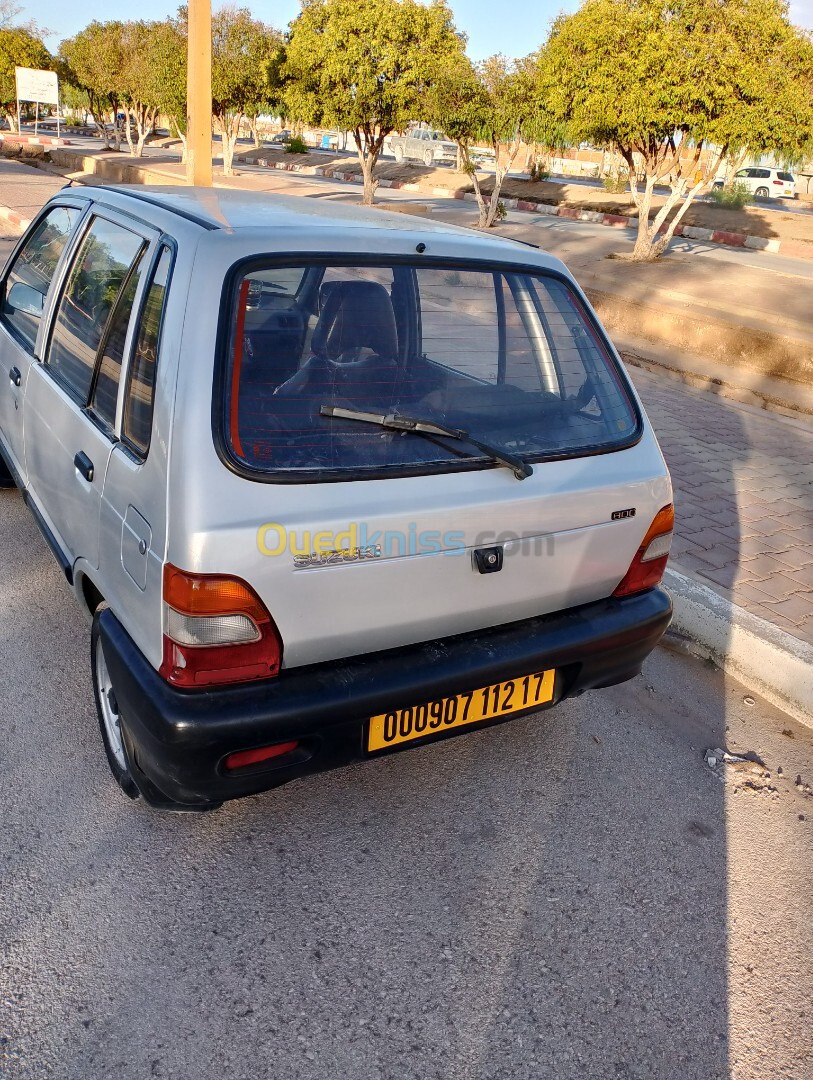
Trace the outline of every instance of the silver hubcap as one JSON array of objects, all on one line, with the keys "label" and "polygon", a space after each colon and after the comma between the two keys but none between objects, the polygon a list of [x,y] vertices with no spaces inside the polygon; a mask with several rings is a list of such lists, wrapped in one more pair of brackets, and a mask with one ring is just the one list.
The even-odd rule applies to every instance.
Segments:
[{"label": "silver hubcap", "polygon": [[96,675],[100,706],[105,732],[110,750],[117,764],[122,771],[127,771],[127,761],[122,740],[119,713],[112,703],[115,699],[109,674],[106,664],[100,639],[96,645]]}]

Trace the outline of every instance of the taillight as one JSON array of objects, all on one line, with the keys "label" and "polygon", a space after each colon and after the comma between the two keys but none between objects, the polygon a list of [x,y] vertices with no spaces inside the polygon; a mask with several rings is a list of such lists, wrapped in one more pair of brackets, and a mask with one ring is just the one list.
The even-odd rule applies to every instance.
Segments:
[{"label": "taillight", "polygon": [[785,182],[784,181],[776,179],[772,181],[774,185],[776,185],[783,186]]},{"label": "taillight", "polygon": [[247,583],[236,577],[187,573],[167,563],[164,569],[163,592],[165,619],[163,657],[160,674],[173,685],[190,688],[267,678],[279,673],[282,654],[282,643],[277,629],[263,603]]},{"label": "taillight", "polygon": [[632,595],[654,587],[659,584],[665,571],[671,546],[674,523],[674,506],[670,504],[661,509],[655,517],[627,572],[613,594],[618,597]]}]

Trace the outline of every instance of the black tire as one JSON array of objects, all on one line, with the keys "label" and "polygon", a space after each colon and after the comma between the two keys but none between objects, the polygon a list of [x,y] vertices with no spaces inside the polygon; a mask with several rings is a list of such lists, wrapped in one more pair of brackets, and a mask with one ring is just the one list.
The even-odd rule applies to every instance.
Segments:
[{"label": "black tire", "polygon": [[15,486],[14,480],[1,455],[0,457],[0,488],[10,488]]},{"label": "black tire", "polygon": [[758,187],[755,192],[755,196],[761,198],[769,198],[769,190],[765,187]]},{"label": "black tire", "polygon": [[[140,798],[140,792],[132,773],[121,726],[121,720],[104,659],[100,633],[100,619],[102,612],[107,609],[108,604],[101,604],[94,613],[91,635],[91,670],[97,714],[101,736],[110,770],[117,784],[128,797],[134,800]],[[119,734],[116,740],[115,730],[117,726]]]},{"label": "black tire", "polygon": [[[104,660],[100,631],[100,618],[109,605],[105,603],[101,603],[94,614],[91,635],[91,668],[98,722],[108,764],[115,781],[128,798],[142,801],[155,809],[177,813],[205,813],[218,809],[223,803],[214,802],[191,804],[180,803],[167,798],[130,760],[123,725]],[[107,699],[107,709],[103,700],[103,694]]]}]

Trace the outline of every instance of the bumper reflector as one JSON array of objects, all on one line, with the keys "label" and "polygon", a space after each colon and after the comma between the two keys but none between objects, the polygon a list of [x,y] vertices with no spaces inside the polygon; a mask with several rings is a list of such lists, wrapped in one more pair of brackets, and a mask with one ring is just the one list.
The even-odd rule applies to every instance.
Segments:
[{"label": "bumper reflector", "polygon": [[300,745],[297,741],[290,741],[269,746],[230,753],[224,760],[224,767],[228,770],[233,770],[260,763],[281,756],[294,750]]}]

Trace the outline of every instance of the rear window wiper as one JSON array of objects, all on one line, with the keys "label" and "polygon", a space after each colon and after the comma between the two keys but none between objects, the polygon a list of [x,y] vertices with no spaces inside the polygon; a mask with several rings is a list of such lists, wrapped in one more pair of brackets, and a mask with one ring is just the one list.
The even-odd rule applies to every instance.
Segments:
[{"label": "rear window wiper", "polygon": [[458,441],[467,442],[495,461],[510,469],[518,480],[525,479],[534,473],[532,467],[518,457],[477,439],[465,430],[447,427],[430,420],[423,420],[394,413],[384,414],[348,409],[336,406],[322,405],[320,411],[321,416],[331,417],[373,424],[391,430],[412,432],[429,436],[444,436]]}]

